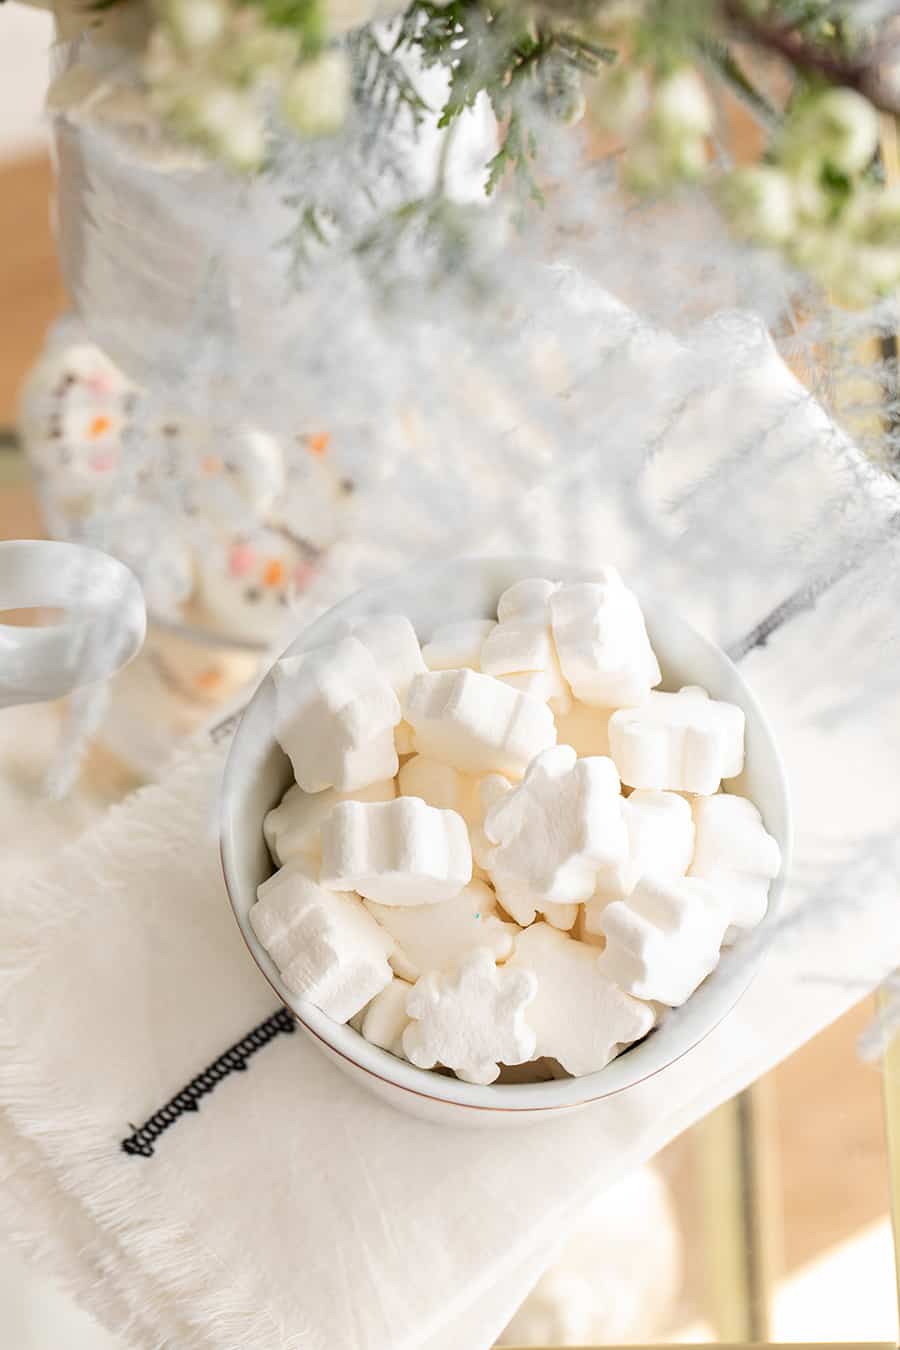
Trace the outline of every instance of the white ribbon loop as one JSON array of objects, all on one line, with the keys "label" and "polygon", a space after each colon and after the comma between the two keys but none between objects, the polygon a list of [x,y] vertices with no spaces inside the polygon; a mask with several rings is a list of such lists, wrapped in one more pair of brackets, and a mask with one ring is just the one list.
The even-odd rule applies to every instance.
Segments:
[{"label": "white ribbon loop", "polygon": [[54,699],[81,687],[103,681],[126,664],[141,648],[147,627],[142,588],[133,573],[121,563],[102,552],[69,543],[42,541],[12,541],[0,543],[0,611],[46,606],[65,611],[60,621],[41,627],[22,627],[0,624],[0,708]]}]

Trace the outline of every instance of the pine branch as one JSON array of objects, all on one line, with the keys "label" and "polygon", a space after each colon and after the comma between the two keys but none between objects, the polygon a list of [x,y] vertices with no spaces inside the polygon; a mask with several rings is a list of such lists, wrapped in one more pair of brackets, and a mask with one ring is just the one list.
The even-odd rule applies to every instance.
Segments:
[{"label": "pine branch", "polygon": [[702,56],[722,80],[767,130],[774,131],[780,124],[781,119],[777,110],[751,81],[724,40],[714,36],[705,36],[698,39],[697,46]]},{"label": "pine branch", "polygon": [[364,27],[351,37],[351,48],[354,68],[355,98],[373,115],[379,133],[392,129],[403,109],[409,114],[414,128],[418,128],[431,109],[421,97],[398,57],[398,44],[385,51],[372,32]]},{"label": "pine branch", "polygon": [[861,55],[847,55],[826,46],[819,41],[810,41],[799,28],[757,17],[748,10],[742,0],[721,0],[722,14],[731,27],[758,46],[782,57],[794,70],[821,78],[832,84],[851,88],[862,94],[881,111],[893,115],[900,115],[900,100],[882,73],[883,68],[892,66],[890,58],[896,54],[896,41],[889,46],[882,41],[869,45]]}]

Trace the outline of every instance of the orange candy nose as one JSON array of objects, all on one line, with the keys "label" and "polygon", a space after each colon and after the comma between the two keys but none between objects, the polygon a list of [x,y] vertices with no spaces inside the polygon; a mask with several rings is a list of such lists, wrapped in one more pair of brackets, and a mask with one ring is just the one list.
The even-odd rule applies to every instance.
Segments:
[{"label": "orange candy nose", "polygon": [[90,437],[97,438],[109,431],[112,425],[110,418],[104,415],[97,415],[92,420],[89,425],[88,433]]},{"label": "orange candy nose", "polygon": [[201,461],[201,469],[204,474],[209,475],[219,474],[223,467],[222,460],[218,457],[214,455],[207,455]]},{"label": "orange candy nose", "polygon": [[283,582],[285,575],[285,569],[283,563],[277,560],[273,560],[268,563],[264,570],[262,579],[264,585],[271,587],[278,586]]},{"label": "orange candy nose", "polygon": [[330,434],[326,432],[314,434],[310,436],[308,442],[309,448],[312,453],[316,455],[321,456],[325,454],[328,448],[330,441]]}]

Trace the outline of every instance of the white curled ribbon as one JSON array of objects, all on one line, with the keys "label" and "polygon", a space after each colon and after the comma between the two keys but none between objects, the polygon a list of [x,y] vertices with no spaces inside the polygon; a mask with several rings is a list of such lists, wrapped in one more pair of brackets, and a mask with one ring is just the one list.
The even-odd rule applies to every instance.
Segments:
[{"label": "white curled ribbon", "polygon": [[146,631],[146,615],[142,589],[135,575],[121,563],[103,552],[68,543],[44,541],[13,541],[0,543],[0,610],[50,608],[63,611],[59,620],[37,628],[0,624],[0,708],[54,699],[86,686],[99,684],[124,666],[140,650]]}]

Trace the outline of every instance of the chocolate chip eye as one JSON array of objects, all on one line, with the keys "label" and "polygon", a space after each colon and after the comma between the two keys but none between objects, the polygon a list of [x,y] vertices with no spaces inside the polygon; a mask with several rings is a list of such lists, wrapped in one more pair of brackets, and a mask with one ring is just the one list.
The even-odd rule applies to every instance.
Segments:
[{"label": "chocolate chip eye", "polygon": [[250,603],[258,603],[261,598],[261,593],[258,587],[248,587],[244,593],[244,599]]},{"label": "chocolate chip eye", "polygon": [[230,474],[238,474],[238,467],[233,461],[225,461],[223,466],[226,472]]},{"label": "chocolate chip eye", "polygon": [[355,482],[350,478],[343,478],[340,483],[340,489],[343,494],[348,495],[352,494],[355,490]]},{"label": "chocolate chip eye", "polygon": [[72,461],[72,453],[70,449],[64,447],[60,449],[58,458],[61,465],[68,466]]},{"label": "chocolate chip eye", "polygon": [[279,592],[277,598],[277,603],[281,606],[286,607],[288,603],[288,598],[286,592]]},{"label": "chocolate chip eye", "polygon": [[170,423],[163,426],[162,431],[166,437],[175,437],[178,433],[178,425]]}]

